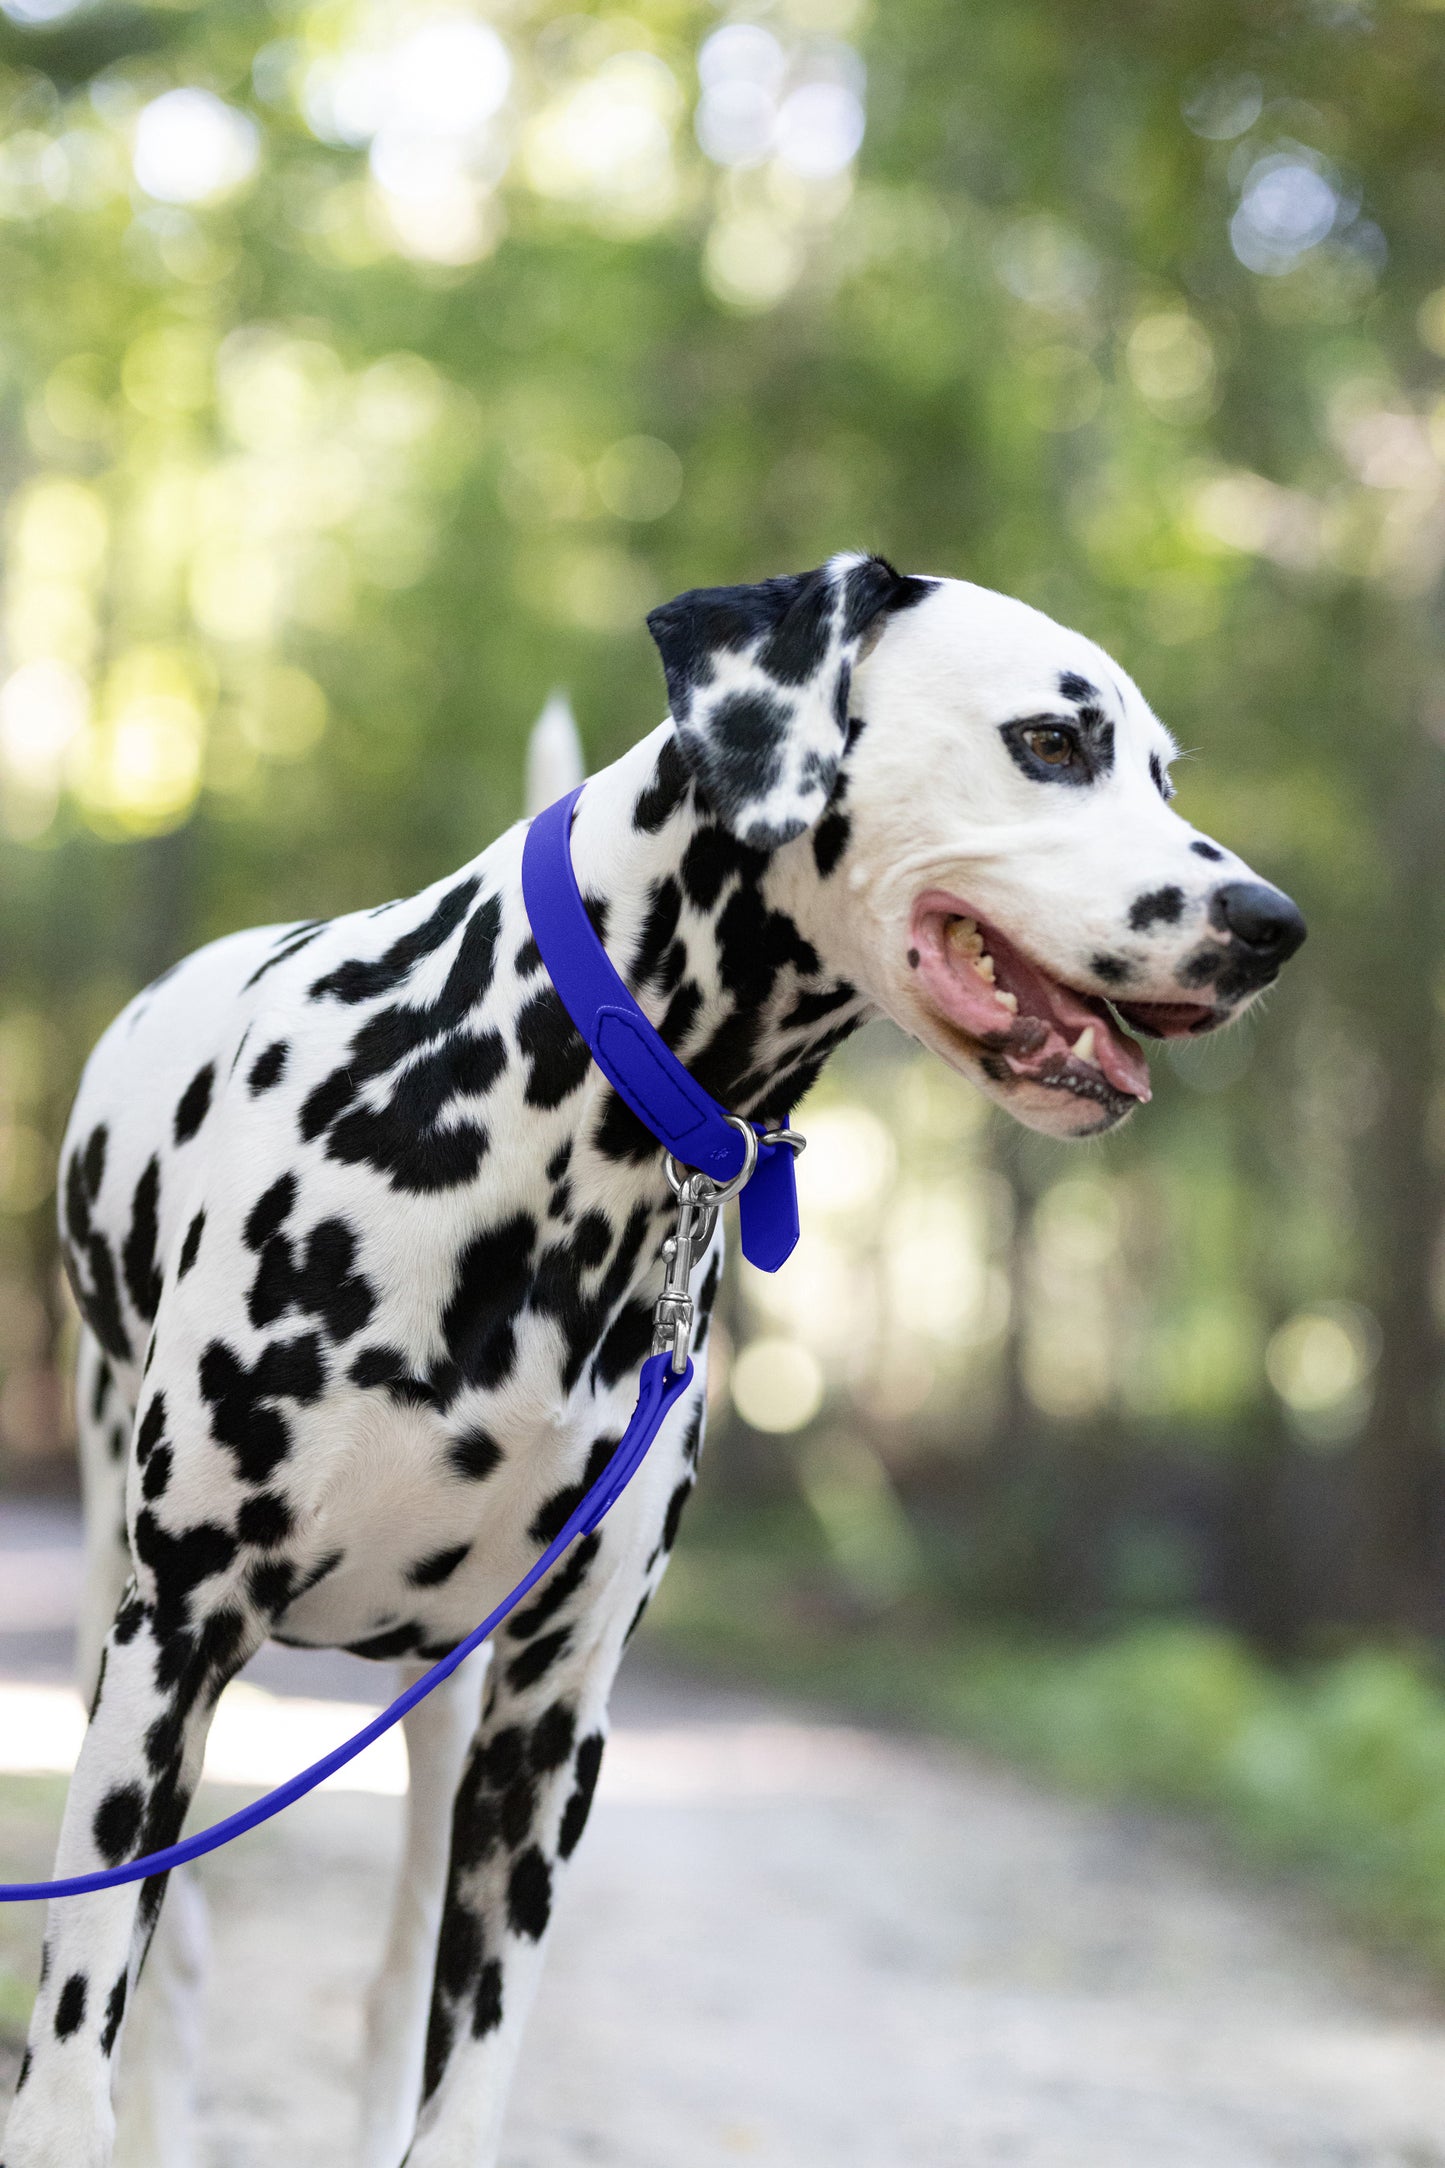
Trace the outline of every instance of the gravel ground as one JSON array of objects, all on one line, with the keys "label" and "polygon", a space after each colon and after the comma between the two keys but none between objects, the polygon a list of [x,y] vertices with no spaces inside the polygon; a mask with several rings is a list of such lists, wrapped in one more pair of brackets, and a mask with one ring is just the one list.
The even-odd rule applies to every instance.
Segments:
[{"label": "gravel ground", "polygon": [[[512,2110],[507,2168],[1180,2168],[1445,2168],[1445,2014],[1424,1984],[1354,1948],[1297,1895],[1234,1873],[1189,1833],[1054,1798],[971,1757],[650,1678],[644,1670],[629,1684],[594,1821],[571,1875]],[[209,2168],[269,2168],[278,2158],[348,2168],[360,1994],[376,1949],[399,1803],[335,1793],[308,1802],[207,1865],[215,1951],[207,2072]],[[6,1862],[41,1861],[58,1788],[11,1780],[0,1825]],[[220,1790],[202,1804],[208,1819],[238,1798]]]}]

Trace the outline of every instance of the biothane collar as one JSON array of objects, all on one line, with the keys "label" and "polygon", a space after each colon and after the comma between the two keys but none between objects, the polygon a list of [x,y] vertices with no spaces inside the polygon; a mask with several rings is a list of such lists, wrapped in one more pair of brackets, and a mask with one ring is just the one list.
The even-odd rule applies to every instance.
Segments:
[{"label": "biothane collar", "polygon": [[[614,967],[585,909],[572,862],[569,833],[582,785],[535,817],[525,839],[522,868],[523,896],[537,946],[558,995],[597,1064],[624,1102],[670,1154],[722,1186],[740,1174],[747,1156],[736,1120],[695,1080],[658,1034]],[[755,1172],[739,1194],[742,1253],[757,1267],[773,1272],[788,1258],[799,1237],[799,1223],[793,1149],[760,1141]]]}]

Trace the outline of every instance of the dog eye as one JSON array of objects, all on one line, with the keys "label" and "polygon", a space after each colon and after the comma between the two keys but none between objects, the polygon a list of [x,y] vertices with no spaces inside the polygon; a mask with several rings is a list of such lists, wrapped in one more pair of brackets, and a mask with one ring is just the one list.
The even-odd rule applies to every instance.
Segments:
[{"label": "dog eye", "polygon": [[1024,741],[1031,753],[1048,767],[1062,767],[1069,764],[1075,757],[1077,750],[1076,742],[1071,733],[1063,729],[1049,726],[1034,726],[1023,732]]}]

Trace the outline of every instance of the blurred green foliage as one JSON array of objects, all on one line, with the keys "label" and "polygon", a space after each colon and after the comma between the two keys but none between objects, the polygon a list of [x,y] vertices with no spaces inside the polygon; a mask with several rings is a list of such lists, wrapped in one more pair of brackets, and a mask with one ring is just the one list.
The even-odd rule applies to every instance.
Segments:
[{"label": "blurred green foliage", "polygon": [[[872,1257],[883,1322],[904,1311],[910,1258],[944,1260],[960,1300],[925,1326],[927,1391],[908,1397],[898,1336],[886,1331],[866,1378],[740,1294],[734,1337],[804,1414],[788,1477],[838,1541],[906,1580],[911,1544],[950,1564],[962,1601],[1055,1615],[1200,1602],[1279,1640],[1327,1619],[1437,1621],[1442,1541],[1440,1402],[1442,672],[1445,18],[1439,8],[1357,0],[1080,0],[889,0],[633,0],[625,8],[366,0],[201,6],[4,0],[0,40],[0,481],[7,499],[0,692],[0,1427],[11,1471],[37,1480],[66,1437],[48,1171],[76,1070],[93,1034],[136,985],[196,942],[246,922],[330,913],[418,886],[471,854],[518,811],[524,733],[551,684],[570,687],[596,764],[653,725],[663,698],[642,615],[681,586],[796,569],[855,543],[1020,593],[1114,648],[1188,748],[1183,808],[1300,897],[1313,937],[1264,1019],[1167,1063],[1149,1113],[1102,1150],[1073,1158],[918,1099],[891,1057],[863,1055],[833,1105],[883,1121],[903,1155],[868,1206],[834,1211],[834,1276]],[[737,1424],[733,1481],[767,1494],[769,1446]]]}]

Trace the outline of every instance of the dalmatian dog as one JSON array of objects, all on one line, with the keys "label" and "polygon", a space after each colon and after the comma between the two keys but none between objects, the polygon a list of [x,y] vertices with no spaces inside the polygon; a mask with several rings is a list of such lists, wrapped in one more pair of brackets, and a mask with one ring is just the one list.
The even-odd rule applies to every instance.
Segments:
[{"label": "dalmatian dog", "polygon": [[[119,1863],[175,1840],[197,1782],[210,1714],[224,1685],[267,1638],[422,1666],[452,1647],[523,1573],[611,1454],[631,1411],[671,1209],[660,1149],[592,1065],[544,970],[522,903],[522,823],[422,895],[335,920],[242,932],[202,949],[133,1001],[102,1039],[84,1075],[63,1151],[61,1221],[82,1318],[79,1406],[92,1501],[91,1717],[58,1844],[62,1876]],[[1065,1139],[1103,1134],[1150,1096],[1139,1041],[1210,1031],[1241,1014],[1304,937],[1295,905],[1171,808],[1171,740],[1134,685],[1099,648],[1021,603],[954,579],[902,576],[877,556],[843,555],[809,574],[685,594],[652,615],[671,717],[585,787],[572,832],[573,859],[594,926],[665,1041],[725,1107],[775,1125],[794,1108],[834,1048],[880,1011],[1031,1127]],[[602,1760],[609,1683],[664,1568],[696,1475],[703,1427],[706,1318],[722,1265],[717,1234],[702,1265],[697,1376],[623,1500],[463,1670],[408,1720],[412,1789],[403,1865],[366,2054],[364,2168],[490,2168],[559,1882],[583,1832]],[[158,1879],[52,1905],[25,2070],[4,2143],[3,2168],[101,2168],[121,2157],[172,2168],[190,2153],[176,2081],[198,1965],[188,1905],[168,1908],[154,1955],[158,1993],[134,1995],[166,1892]],[[133,1999],[135,2075],[117,2070]]]}]

